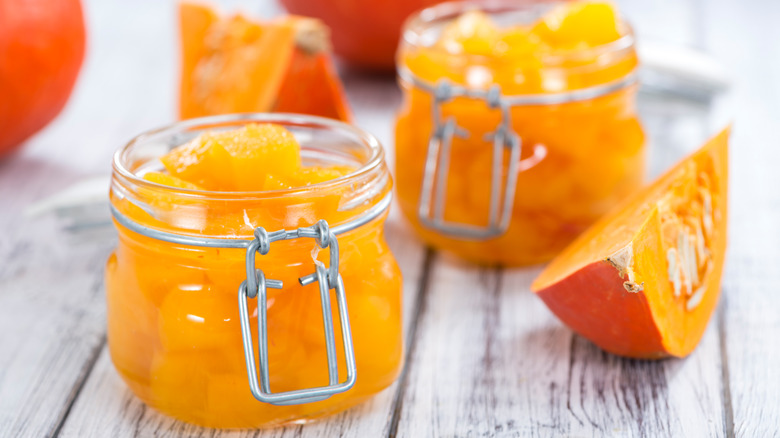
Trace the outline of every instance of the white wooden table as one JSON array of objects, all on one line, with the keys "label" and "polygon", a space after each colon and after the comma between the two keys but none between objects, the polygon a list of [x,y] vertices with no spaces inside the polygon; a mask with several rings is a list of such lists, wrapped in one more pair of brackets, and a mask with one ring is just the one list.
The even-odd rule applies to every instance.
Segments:
[{"label": "white wooden table", "polygon": [[[136,133],[173,121],[177,79],[174,4],[157,1],[88,0],[85,5],[89,26],[89,53],[74,96],[63,114],[21,151],[0,164],[0,435],[12,437],[203,436],[342,436],[361,437],[400,436],[780,436],[780,169],[780,134],[777,121],[780,114],[780,2],[710,0],[622,1],[621,5],[643,38],[662,39],[706,49],[730,67],[738,85],[709,109],[643,98],[641,108],[652,142],[653,174],[657,174],[729,120],[735,120],[732,149],[730,246],[721,302],[698,349],[687,359],[655,361],[626,360],[606,354],[565,328],[528,289],[539,269],[478,269],[422,247],[396,213],[388,223],[388,237],[404,272],[408,355],[405,371],[398,382],[366,404],[317,423],[267,431],[224,432],[202,429],[171,420],[145,407],[125,388],[110,363],[105,342],[103,265],[115,238],[71,238],[54,217],[29,219],[20,214],[28,205],[82,178],[108,173],[111,153]],[[346,86],[360,126],[376,134],[392,150],[392,117],[401,97],[392,77],[378,78],[345,71]],[[275,9],[256,0],[252,9]]]}]

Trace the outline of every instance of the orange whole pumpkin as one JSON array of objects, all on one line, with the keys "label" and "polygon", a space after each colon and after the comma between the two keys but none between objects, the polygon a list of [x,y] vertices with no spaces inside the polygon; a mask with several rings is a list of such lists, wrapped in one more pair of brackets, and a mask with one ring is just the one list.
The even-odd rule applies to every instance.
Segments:
[{"label": "orange whole pumpkin", "polygon": [[281,2],[290,13],[320,18],[330,27],[335,52],[353,65],[376,70],[392,70],[394,66],[394,57],[402,26],[406,18],[415,11],[441,2],[443,0],[379,0],[367,1],[345,0],[282,0]]},{"label": "orange whole pumpkin", "polygon": [[0,0],[0,156],[7,154],[47,124],[61,111],[70,95],[83,61],[85,46],[85,30],[80,0]]}]

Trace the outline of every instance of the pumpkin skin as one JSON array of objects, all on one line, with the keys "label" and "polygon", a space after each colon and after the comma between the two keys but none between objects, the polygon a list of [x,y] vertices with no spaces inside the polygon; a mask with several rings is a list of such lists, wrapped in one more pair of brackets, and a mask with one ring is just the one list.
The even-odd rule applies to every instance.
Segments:
[{"label": "pumpkin skin", "polygon": [[338,76],[330,56],[325,53],[321,53],[313,56],[305,51],[297,49],[294,52],[284,79],[281,85],[273,108],[273,112],[298,113],[316,115],[350,122],[352,118],[352,113],[347,103],[341,83],[337,80]]},{"label": "pumpkin skin", "polygon": [[441,2],[444,0],[378,0],[374,1],[346,0],[282,0],[281,2],[290,13],[320,18],[331,28],[334,47],[336,53],[351,64],[367,69],[389,71],[394,69],[395,53],[404,21],[415,11]]},{"label": "pumpkin skin", "polygon": [[269,22],[254,21],[239,14],[223,17],[212,8],[203,4],[182,2],[179,6],[182,60],[179,112],[182,119],[229,113],[273,111],[300,113],[351,121],[351,115],[340,81],[332,63],[328,38],[328,29],[318,20],[304,17],[288,16]]},{"label": "pumpkin skin", "polygon": [[[718,300],[727,240],[728,130],[725,130],[650,185],[637,193],[586,231],[549,264],[532,285],[532,289],[561,320],[573,330],[605,350],[618,355],[639,358],[683,357],[691,353],[701,339]],[[683,216],[684,230],[689,230],[688,223],[695,223],[699,215],[707,232],[702,232],[701,257],[691,257],[693,265],[670,261],[670,254],[691,253],[669,244],[671,233],[677,232],[678,242],[684,240],[676,220]],[[699,283],[690,296],[681,285],[681,277],[693,284],[688,272]],[[692,266],[702,266],[702,274],[679,270]],[[701,213],[695,208],[703,198]],[[672,214],[669,205],[677,206]]]},{"label": "pumpkin skin", "polygon": [[0,97],[0,157],[7,154],[18,147],[27,139],[48,124],[64,107],[72,91],[83,61],[85,49],[85,28],[80,0],[0,0]]}]

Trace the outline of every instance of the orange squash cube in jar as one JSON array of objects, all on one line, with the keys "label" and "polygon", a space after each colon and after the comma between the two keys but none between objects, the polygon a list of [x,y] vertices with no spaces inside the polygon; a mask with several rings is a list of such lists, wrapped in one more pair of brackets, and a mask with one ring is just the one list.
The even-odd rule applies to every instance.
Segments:
[{"label": "orange squash cube in jar", "polygon": [[120,242],[107,263],[108,344],[114,365],[131,390],[145,403],[167,415],[202,426],[224,428],[254,428],[309,420],[353,406],[392,384],[399,372],[403,357],[401,272],[385,241],[383,226],[390,202],[392,181],[380,145],[373,136],[341,122],[310,116],[257,114],[218,116],[186,121],[139,136],[115,154],[110,198]]},{"label": "orange squash cube in jar", "polygon": [[619,15],[611,3],[579,1],[559,3],[535,2],[483,3],[445,3],[422,11],[407,21],[397,56],[398,76],[405,97],[396,122],[396,181],[400,206],[420,237],[431,245],[476,263],[515,266],[547,262],[587,227],[644,182],[645,137],[635,109],[637,57],[631,28]]}]

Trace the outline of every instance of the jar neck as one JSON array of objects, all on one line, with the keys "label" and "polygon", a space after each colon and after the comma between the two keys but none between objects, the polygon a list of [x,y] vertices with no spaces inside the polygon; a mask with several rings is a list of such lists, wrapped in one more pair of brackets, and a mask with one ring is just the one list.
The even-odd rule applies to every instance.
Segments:
[{"label": "jar neck", "polygon": [[445,27],[466,11],[473,10],[476,5],[503,27],[522,25],[530,25],[556,4],[548,1],[504,2],[485,2],[487,3],[459,2],[445,3],[426,9],[411,17],[405,24],[398,53],[398,71],[403,71],[421,81],[435,84],[443,79],[468,88],[485,90],[496,84],[500,86],[504,95],[517,95],[563,93],[617,82],[634,74],[638,63],[632,28],[625,20],[621,21],[621,37],[617,40],[604,45],[563,52],[535,52],[519,55],[510,53],[494,56],[452,52],[437,43]]},{"label": "jar neck", "polygon": [[[342,226],[361,218],[387,200],[391,191],[392,181],[380,146],[373,137],[347,125],[318,118],[301,118],[307,123],[289,124],[285,125],[299,138],[304,166],[326,162],[351,165],[356,170],[342,177],[327,182],[294,189],[254,192],[219,192],[181,189],[150,182],[142,178],[143,173],[160,169],[158,157],[203,131],[217,129],[226,116],[185,122],[139,136],[115,155],[110,194],[112,208],[133,223],[155,230],[179,235],[235,239],[252,239],[256,227],[262,227],[268,231],[289,230],[313,225],[320,220],[326,220],[331,228]],[[258,115],[261,120],[236,120],[236,116],[230,116],[228,127],[235,128],[237,124],[258,121],[286,124],[284,116]]]}]

